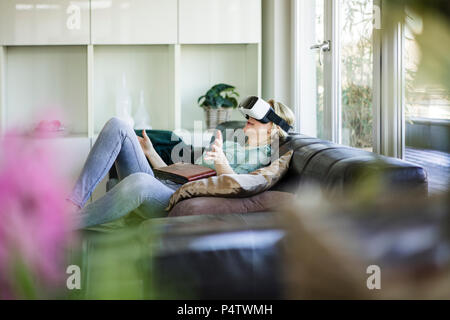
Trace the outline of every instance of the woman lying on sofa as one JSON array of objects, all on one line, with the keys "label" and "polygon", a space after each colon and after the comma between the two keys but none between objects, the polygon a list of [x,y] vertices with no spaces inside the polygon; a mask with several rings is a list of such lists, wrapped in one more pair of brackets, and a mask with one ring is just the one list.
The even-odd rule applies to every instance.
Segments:
[{"label": "woman lying on sofa", "polygon": [[[143,130],[143,137],[138,137],[130,126],[117,118],[112,118],[105,124],[87,158],[86,162],[69,198],[70,205],[75,213],[77,228],[83,228],[101,224],[115,220],[124,216],[136,209],[146,218],[154,217],[160,215],[168,205],[170,197],[180,185],[175,184],[169,181],[159,180],[154,176],[152,169],[167,166],[155,150],[150,140]],[[243,130],[247,138],[245,145],[234,142],[227,141],[223,143],[220,131],[217,132],[216,138],[209,151],[205,151],[196,163],[216,169],[217,175],[234,173],[241,174],[248,173],[266,165],[270,164],[271,146],[273,139],[287,136],[287,132],[295,120],[292,111],[281,103],[270,100],[269,104],[263,100],[256,97],[249,97],[240,104],[240,110],[248,120]],[[120,182],[99,199],[85,206],[96,186],[106,175],[115,162]],[[243,161],[243,159],[256,159],[256,161]]]}]

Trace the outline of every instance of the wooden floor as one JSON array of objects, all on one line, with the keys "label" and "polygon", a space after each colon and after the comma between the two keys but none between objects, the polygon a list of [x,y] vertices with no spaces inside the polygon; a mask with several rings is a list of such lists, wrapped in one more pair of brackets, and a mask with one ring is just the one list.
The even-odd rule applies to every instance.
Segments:
[{"label": "wooden floor", "polygon": [[449,182],[450,178],[450,153],[440,151],[420,149],[410,148],[412,147],[406,147],[405,154],[405,160],[411,162],[418,164],[425,168],[428,174],[429,193],[439,193],[448,190],[450,186]]}]

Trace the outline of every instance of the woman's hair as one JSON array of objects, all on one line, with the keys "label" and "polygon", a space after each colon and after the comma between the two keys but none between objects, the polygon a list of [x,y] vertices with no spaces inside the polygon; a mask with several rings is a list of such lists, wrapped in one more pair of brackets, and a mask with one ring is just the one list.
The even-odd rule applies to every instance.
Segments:
[{"label": "woman's hair", "polygon": [[[295,118],[294,114],[291,109],[282,103],[281,102],[277,102],[272,99],[267,101],[271,106],[274,110],[276,114],[286,121],[290,126],[293,126]],[[277,125],[274,122],[272,129],[273,130],[275,130],[280,138],[284,138],[288,136],[288,133],[287,133]]]}]

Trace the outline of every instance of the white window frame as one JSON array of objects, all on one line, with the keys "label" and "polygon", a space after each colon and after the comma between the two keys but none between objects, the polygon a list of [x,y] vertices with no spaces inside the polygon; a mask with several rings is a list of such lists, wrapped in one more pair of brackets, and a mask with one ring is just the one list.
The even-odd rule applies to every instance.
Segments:
[{"label": "white window frame", "polygon": [[324,54],[324,79],[325,83],[324,100],[324,130],[325,138],[336,143],[341,143],[341,124],[342,94],[341,89],[340,64],[340,39],[339,35],[340,25],[340,1],[332,0],[325,0],[325,17],[330,17],[324,21],[325,30],[324,35],[325,39],[331,41],[331,50]]},{"label": "white window frame", "polygon": [[[382,82],[381,79],[382,61],[381,54],[382,50],[381,41],[382,34],[381,21],[374,22],[373,37],[373,131],[372,135],[373,139],[373,152],[381,154],[381,104],[382,106],[381,97],[381,86]],[[378,6],[379,10],[378,12],[379,16],[373,18],[378,19],[382,19],[382,0],[374,0],[374,6]],[[379,27],[377,28],[375,27],[375,23]],[[374,14],[376,13],[374,10]]]},{"label": "white window frame", "polygon": [[[296,117],[295,126],[295,131],[311,136],[315,136],[317,131],[317,121],[315,89],[316,84],[315,61],[316,53],[308,48],[314,41],[314,36],[315,19],[313,23],[307,19],[315,14],[315,8],[307,3],[307,1],[297,0],[292,0],[291,4],[292,10],[292,30],[293,56],[292,60],[293,68],[293,79],[292,83],[293,103]],[[309,75],[309,78],[304,75]]]},{"label": "white window frame", "polygon": [[[375,138],[378,142],[375,151],[383,155],[400,158],[404,157],[405,142],[404,107],[404,89],[403,82],[404,76],[403,59],[404,37],[404,27],[399,23],[389,24],[383,16],[383,10],[381,10],[382,24],[382,28],[379,33],[380,43],[380,56],[381,61],[379,65],[380,81],[377,87],[379,100],[375,109],[379,111],[376,118],[378,133]],[[381,0],[381,9],[387,0]]]},{"label": "white window frame", "polygon": [[[317,130],[316,119],[317,115],[316,106],[315,88],[316,84],[315,77],[316,58],[317,52],[310,49],[314,42],[314,23],[311,24],[311,15],[315,15],[315,7],[306,1],[292,0],[293,24],[292,32],[293,38],[293,66],[294,71],[293,82],[293,100],[296,117],[296,130],[308,135],[316,135]],[[339,32],[340,15],[339,10],[340,1],[325,0],[324,16],[331,18],[324,21],[324,38],[331,41],[331,51],[324,53],[323,57],[324,69],[324,85],[325,89],[324,96],[324,138],[339,143],[341,142],[341,104],[340,57]]]}]

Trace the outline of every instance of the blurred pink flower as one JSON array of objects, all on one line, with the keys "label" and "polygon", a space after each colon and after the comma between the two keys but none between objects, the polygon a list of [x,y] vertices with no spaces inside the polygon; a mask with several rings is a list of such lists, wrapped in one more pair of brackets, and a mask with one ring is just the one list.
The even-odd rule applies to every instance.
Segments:
[{"label": "blurred pink flower", "polygon": [[55,284],[65,272],[64,261],[65,249],[68,243],[70,232],[69,220],[67,215],[65,198],[67,189],[63,179],[57,176],[55,168],[58,162],[65,159],[54,159],[52,150],[45,146],[44,139],[10,133],[0,138],[0,271],[0,298],[14,298],[15,277],[10,274],[14,272],[16,263],[21,263],[35,280],[46,285]]}]

